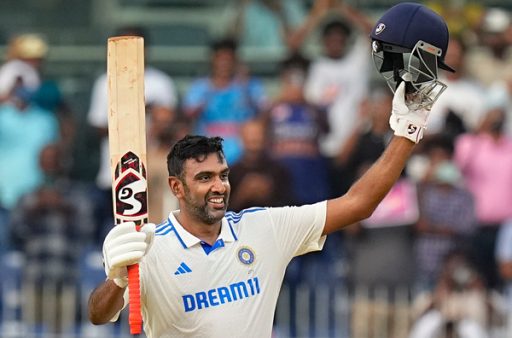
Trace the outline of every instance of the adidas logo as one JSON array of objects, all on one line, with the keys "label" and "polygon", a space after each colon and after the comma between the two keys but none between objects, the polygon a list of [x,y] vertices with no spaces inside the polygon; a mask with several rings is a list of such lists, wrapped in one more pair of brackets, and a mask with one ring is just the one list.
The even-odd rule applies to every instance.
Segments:
[{"label": "adidas logo", "polygon": [[192,272],[192,271],[189,266],[182,262],[179,266],[177,270],[175,271],[174,275],[177,275],[184,274]]}]

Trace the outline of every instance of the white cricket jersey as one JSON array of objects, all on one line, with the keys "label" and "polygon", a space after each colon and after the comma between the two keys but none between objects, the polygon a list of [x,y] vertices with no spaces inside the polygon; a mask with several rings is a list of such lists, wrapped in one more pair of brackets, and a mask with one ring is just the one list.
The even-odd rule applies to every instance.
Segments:
[{"label": "white cricket jersey", "polygon": [[210,246],[186,231],[171,213],[167,221],[158,226],[153,246],[140,264],[142,307],[145,332],[148,338],[175,337],[271,337],[274,313],[286,267],[294,256],[322,249],[326,236],[322,236],[326,215],[326,201],[299,207],[267,208],[250,208],[237,213],[228,211],[222,221],[221,232],[215,244]]}]

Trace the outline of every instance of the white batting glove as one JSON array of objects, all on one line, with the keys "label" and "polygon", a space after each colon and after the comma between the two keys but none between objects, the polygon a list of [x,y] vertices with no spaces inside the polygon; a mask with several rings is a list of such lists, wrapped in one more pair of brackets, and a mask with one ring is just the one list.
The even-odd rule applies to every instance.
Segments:
[{"label": "white batting glove", "polygon": [[389,121],[391,129],[393,130],[395,135],[407,138],[417,144],[423,137],[424,130],[427,124],[427,120],[430,110],[422,109],[411,110],[406,103],[405,90],[405,81],[402,81],[395,92],[392,104],[392,113]]},{"label": "white batting glove", "polygon": [[155,232],[155,224],[149,223],[141,227],[140,231],[137,231],[134,222],[126,222],[115,226],[110,230],[105,239],[103,245],[103,256],[105,271],[108,278],[114,281],[115,284],[124,289],[128,285],[127,270],[127,266],[138,263],[141,259],[149,250],[153,241]]}]

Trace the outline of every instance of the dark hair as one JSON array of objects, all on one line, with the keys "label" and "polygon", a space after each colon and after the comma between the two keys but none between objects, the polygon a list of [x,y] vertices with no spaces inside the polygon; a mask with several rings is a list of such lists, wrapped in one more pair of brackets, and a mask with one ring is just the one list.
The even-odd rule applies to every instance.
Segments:
[{"label": "dark hair", "polygon": [[345,22],[343,20],[337,19],[326,23],[323,27],[322,32],[322,36],[324,37],[327,35],[337,31],[348,36],[350,36],[352,32],[352,28]]},{"label": "dark hair", "polygon": [[289,69],[300,69],[306,72],[308,71],[310,63],[310,60],[298,52],[296,52],[289,55],[284,59],[280,62],[280,67],[279,67],[281,71],[285,71]]},{"label": "dark hair", "polygon": [[200,162],[206,158],[208,154],[217,153],[220,158],[225,158],[222,143],[224,138],[218,137],[210,137],[195,135],[186,135],[185,137],[175,143],[167,157],[167,164],[169,176],[181,177],[183,173],[184,164],[187,159],[194,159]]},{"label": "dark hair", "polygon": [[224,39],[220,39],[213,41],[210,45],[210,49],[212,52],[216,52],[220,50],[229,50],[235,53],[237,52],[238,46],[237,42],[233,39],[229,38],[222,38]]},{"label": "dark hair", "polygon": [[436,149],[442,149],[447,152],[452,157],[454,152],[454,147],[453,138],[449,134],[443,133],[433,134],[426,138],[424,144],[424,148],[427,152]]}]

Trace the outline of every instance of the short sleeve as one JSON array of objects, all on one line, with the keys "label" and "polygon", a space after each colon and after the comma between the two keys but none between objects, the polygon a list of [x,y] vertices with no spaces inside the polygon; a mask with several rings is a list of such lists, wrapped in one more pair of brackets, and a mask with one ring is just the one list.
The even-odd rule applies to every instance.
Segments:
[{"label": "short sleeve", "polygon": [[289,259],[309,252],[322,250],[326,237],[322,235],[325,223],[326,215],[326,201],[314,204],[295,207],[268,208],[271,217],[273,230],[279,246],[283,251],[283,255]]},{"label": "short sleeve", "polygon": [[108,112],[107,114],[108,106],[107,79],[106,74],[102,74],[95,82],[92,91],[91,97],[90,106],[87,118],[90,125],[94,127],[101,128],[106,128],[108,125]]},{"label": "short sleeve", "polygon": [[249,83],[249,91],[252,102],[256,105],[257,108],[262,109],[265,105],[267,101],[267,97],[266,95],[264,86],[262,82],[258,79],[251,79]]},{"label": "short sleeve", "polygon": [[[171,78],[164,73],[153,68],[146,69],[144,84],[145,86],[145,103],[148,105],[156,105],[166,107],[171,109],[176,107],[177,103],[177,97],[175,85]],[[90,106],[87,118],[90,125],[99,128],[106,128],[108,125],[108,92],[107,75],[103,73],[95,82],[92,90],[91,97]]]},{"label": "short sleeve", "polygon": [[146,105],[156,105],[172,109],[176,108],[177,102],[177,94],[175,85],[171,77],[164,72],[149,66],[145,73],[145,95]]}]

